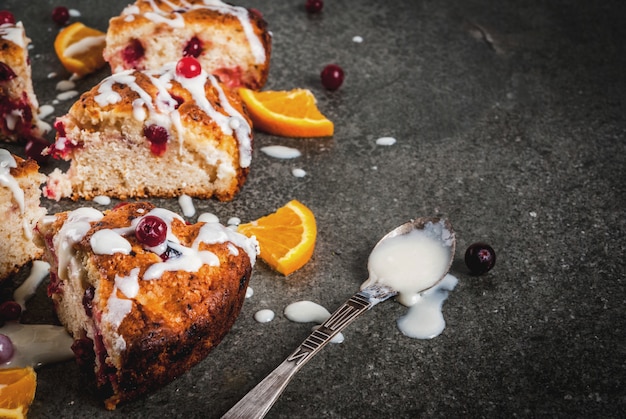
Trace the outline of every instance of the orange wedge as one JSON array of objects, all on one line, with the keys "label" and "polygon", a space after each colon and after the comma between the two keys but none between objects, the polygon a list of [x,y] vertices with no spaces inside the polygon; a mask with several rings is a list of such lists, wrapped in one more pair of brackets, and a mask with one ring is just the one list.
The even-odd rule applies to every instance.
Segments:
[{"label": "orange wedge", "polygon": [[286,276],[304,266],[311,258],[315,245],[317,230],[315,217],[311,210],[297,200],[293,200],[273,213],[246,224],[241,224],[237,227],[239,232],[249,237],[255,236],[259,244],[260,250],[260,258],[266,262],[271,268]]},{"label": "orange wedge", "polygon": [[314,95],[308,89],[295,89],[288,91],[268,91],[260,92],[240,87],[239,94],[245,104],[255,129],[275,135],[287,137],[317,137],[332,136],[334,132],[334,125],[318,109]]},{"label": "orange wedge", "polygon": [[36,387],[36,373],[32,367],[19,368],[0,369],[0,417],[19,418],[26,417],[27,412],[34,398]]},{"label": "orange wedge", "polygon": [[86,26],[78,21],[60,30],[55,40],[54,47],[57,55],[63,66],[70,72],[82,76],[93,72],[104,66],[105,62],[102,54],[105,44],[105,33],[95,29]]}]

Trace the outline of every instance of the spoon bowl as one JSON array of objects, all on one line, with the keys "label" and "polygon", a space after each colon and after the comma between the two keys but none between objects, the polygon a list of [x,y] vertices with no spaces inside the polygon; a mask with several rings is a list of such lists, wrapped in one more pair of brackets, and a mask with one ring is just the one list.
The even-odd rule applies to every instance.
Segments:
[{"label": "spoon bowl", "polygon": [[[263,418],[280,396],[295,373],[340,332],[363,313],[379,303],[399,294],[402,299],[405,293],[420,293],[431,288],[441,281],[448,271],[453,261],[456,243],[455,236],[449,221],[439,218],[425,217],[411,220],[399,226],[382,237],[372,250],[368,263],[369,279],[363,283],[360,290],[334,312],[326,321],[310,334],[294,352],[225,414],[221,419],[246,418]],[[417,281],[413,281],[414,269],[419,269],[420,265],[411,262],[427,259],[434,254],[437,255],[435,267]],[[426,260],[423,265],[432,267],[432,261]],[[373,257],[381,257],[373,262]],[[437,248],[434,253],[430,247]],[[407,288],[406,283],[412,285]]]}]

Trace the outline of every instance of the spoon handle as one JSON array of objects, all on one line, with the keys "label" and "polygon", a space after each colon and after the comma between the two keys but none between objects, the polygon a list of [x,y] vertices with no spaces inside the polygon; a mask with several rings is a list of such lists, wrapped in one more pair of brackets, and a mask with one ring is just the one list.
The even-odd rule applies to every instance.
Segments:
[{"label": "spoon handle", "polygon": [[393,289],[375,284],[364,289],[355,294],[334,312],[326,321],[310,334],[296,350],[263,380],[259,383],[225,414],[222,419],[244,418],[249,419],[259,419],[264,417],[282,393],[291,379],[302,366],[317,353],[336,335],[363,313],[379,303],[397,294]]}]

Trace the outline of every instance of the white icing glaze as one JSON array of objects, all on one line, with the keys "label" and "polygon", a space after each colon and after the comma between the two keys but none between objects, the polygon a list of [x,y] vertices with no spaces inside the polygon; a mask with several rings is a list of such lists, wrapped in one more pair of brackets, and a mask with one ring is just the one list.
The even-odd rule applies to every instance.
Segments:
[{"label": "white icing glaze", "polygon": [[260,150],[267,155],[271,157],[282,159],[291,159],[296,158],[301,156],[301,152],[294,148],[278,145],[273,145],[271,146],[266,146],[261,148]]},{"label": "white icing glaze", "polygon": [[397,321],[398,327],[403,334],[409,337],[419,339],[428,339],[433,338],[441,334],[445,327],[445,322],[442,311],[442,306],[448,295],[455,287],[459,280],[450,274],[447,274],[436,286],[421,294],[415,303],[409,308],[408,312]]},{"label": "white icing glaze", "polygon": [[179,204],[183,213],[186,217],[191,217],[195,215],[196,211],[191,197],[185,194],[182,194],[178,199]]},{"label": "white icing glaze", "polygon": [[128,298],[135,298],[139,291],[139,277],[140,269],[137,267],[131,270],[128,276],[122,276],[116,275],[115,280],[115,286]]},{"label": "white icing glaze", "polygon": [[111,202],[111,198],[107,196],[101,195],[94,197],[93,200],[96,203],[100,205],[106,206],[110,204]]},{"label": "white icing glaze", "polygon": [[254,290],[249,285],[246,290],[245,298],[247,299],[252,297],[254,294]]},{"label": "white icing glaze", "polygon": [[[77,267],[72,265],[80,265],[80,262],[74,260],[73,245],[82,239],[91,227],[91,222],[98,221],[104,216],[102,212],[90,207],[81,207],[69,213],[65,222],[57,234],[53,237],[53,242],[58,261],[58,275],[61,280],[67,280],[70,276],[70,271]],[[51,218],[45,217],[44,222],[49,221]]]},{"label": "white icing glaze", "polygon": [[294,177],[301,178],[306,176],[306,171],[300,168],[296,168],[292,169],[292,174]]},{"label": "white icing glaze", "polygon": [[53,113],[54,113],[55,108],[53,106],[49,105],[43,105],[39,108],[39,112],[38,116],[42,119],[45,118]]},{"label": "white icing glaze", "polygon": [[79,95],[79,92],[75,90],[69,90],[58,94],[56,97],[59,101],[63,101],[68,100],[75,97]]},{"label": "white icing glaze", "polygon": [[75,88],[76,86],[75,82],[70,80],[62,80],[56,83],[56,90],[61,91],[67,91]]},{"label": "white icing glaze", "polygon": [[445,228],[444,220],[437,223],[427,223],[423,229],[414,229],[410,233],[393,237],[385,240],[375,247],[370,256],[368,262],[369,279],[363,283],[361,289],[376,283],[389,286],[399,292],[398,299],[402,304],[409,306],[413,305],[421,292],[433,286],[446,272],[448,268],[453,237],[452,233]]},{"label": "white icing glaze", "polygon": [[102,229],[93,234],[90,239],[90,244],[94,253],[98,255],[111,255],[117,253],[121,253],[126,255],[130,254],[132,247],[130,243],[118,233],[110,229]]},{"label": "white icing glaze", "polygon": [[198,222],[204,222],[208,223],[219,222],[219,218],[214,214],[210,213],[201,213],[198,218]]},{"label": "white icing glaze", "polygon": [[19,185],[17,181],[10,173],[10,169],[18,167],[16,161],[12,154],[7,149],[0,149],[0,185],[7,188],[12,192],[14,200],[18,205],[22,214],[24,211],[24,192]]},{"label": "white icing glaze", "polygon": [[376,140],[376,144],[378,145],[385,146],[390,146],[396,143],[396,139],[392,137],[381,137]]},{"label": "white icing glaze", "polygon": [[266,323],[270,322],[274,319],[275,315],[275,314],[272,310],[268,309],[264,309],[257,311],[254,315],[255,320],[260,323]]},{"label": "white icing glaze", "polygon": [[97,47],[104,46],[105,42],[105,34],[100,36],[92,36],[86,37],[70,45],[63,51],[63,55],[67,57],[73,57],[86,52],[92,49]]},{"label": "white icing glaze", "polygon": [[22,22],[20,21],[14,25],[10,24],[6,24],[0,25],[0,38],[7,40],[21,47],[22,48],[26,48],[28,43]]},{"label": "white icing glaze", "polygon": [[34,367],[38,367],[44,364],[63,361],[72,359],[74,355],[71,346],[73,342],[72,338],[66,331],[64,327],[51,325],[44,325],[22,324],[15,322],[7,322],[0,330],[1,333],[9,337],[13,344],[15,352],[12,358],[5,363],[0,365],[0,368],[14,368],[30,366]]},{"label": "white icing glaze", "polygon": [[[294,322],[303,323],[316,323],[319,325],[312,328],[316,329],[332,315],[327,309],[320,305],[311,301],[305,300],[292,303],[284,309],[284,314],[287,319]],[[343,333],[339,333],[331,339],[330,343],[342,343],[345,339]]]},{"label": "white icing glaze", "polygon": [[49,273],[50,265],[46,262],[36,260],[38,261],[34,261],[29,275],[21,285],[17,288],[15,290],[13,294],[13,299],[21,306],[23,311],[26,310],[26,301],[34,295],[38,287]]}]

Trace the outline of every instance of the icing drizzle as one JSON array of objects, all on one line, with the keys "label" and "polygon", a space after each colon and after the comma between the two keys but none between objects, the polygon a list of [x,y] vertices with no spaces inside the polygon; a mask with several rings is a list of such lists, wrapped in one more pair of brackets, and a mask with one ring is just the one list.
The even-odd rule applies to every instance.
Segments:
[{"label": "icing drizzle", "polygon": [[[100,107],[116,104],[122,100],[120,94],[113,89],[113,85],[119,84],[126,85],[139,96],[133,103],[133,116],[147,125],[154,124],[164,127],[169,133],[175,128],[181,153],[185,135],[176,99],[169,92],[168,88],[174,80],[188,91],[199,108],[214,121],[225,135],[235,136],[239,145],[239,165],[244,168],[250,166],[252,153],[252,129],[240,112],[232,106],[217,79],[203,70],[197,77],[187,78],[177,75],[175,69],[175,63],[171,63],[164,66],[160,71],[144,72],[158,92],[155,98],[138,85],[135,75],[135,70],[128,70],[113,74],[100,83],[97,95],[93,98]],[[206,96],[205,91],[207,83],[217,92],[220,107],[227,113],[222,113],[213,106]]]}]

